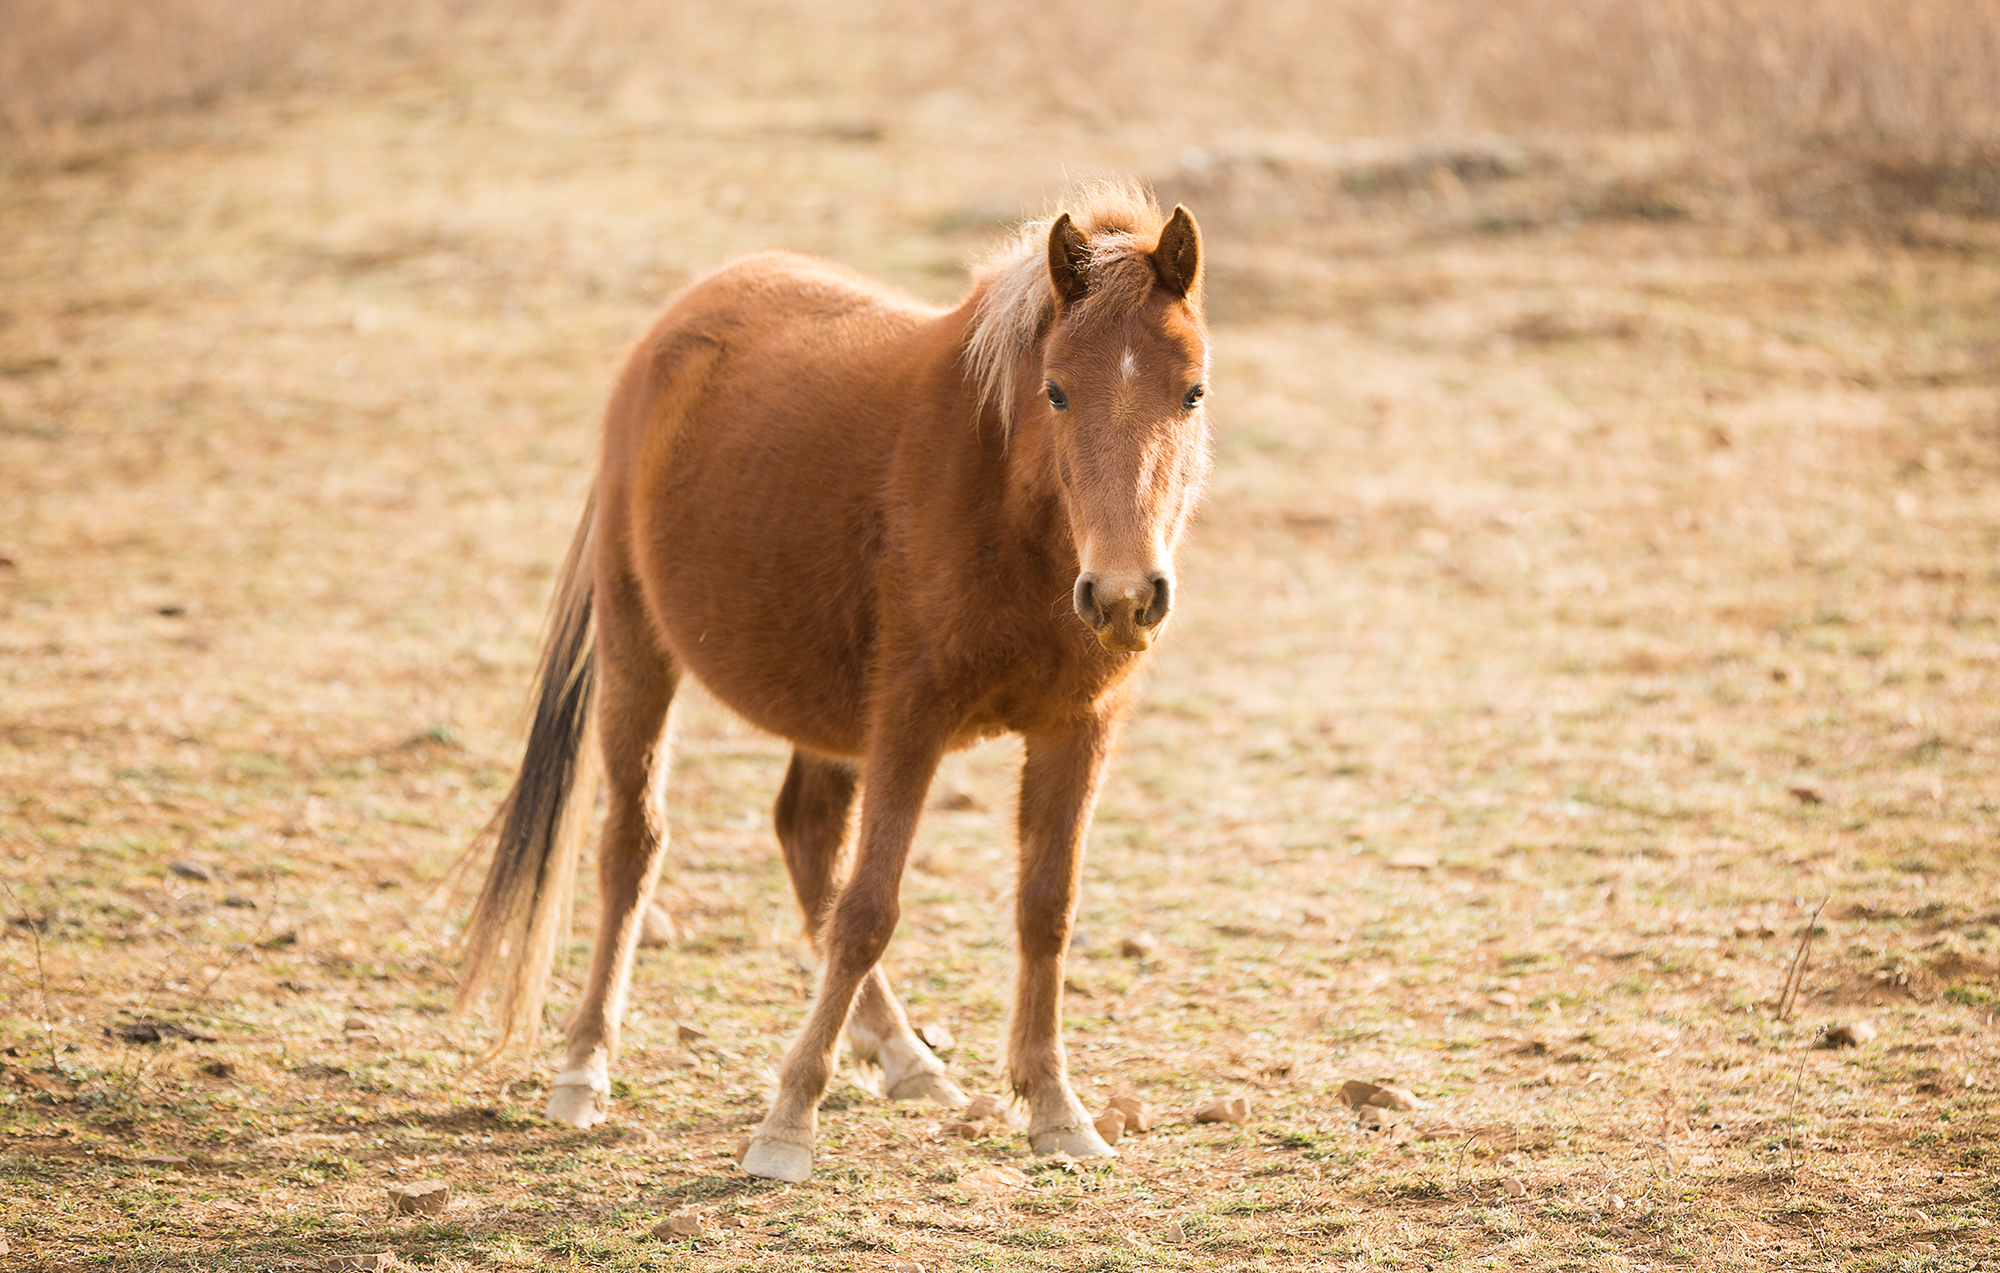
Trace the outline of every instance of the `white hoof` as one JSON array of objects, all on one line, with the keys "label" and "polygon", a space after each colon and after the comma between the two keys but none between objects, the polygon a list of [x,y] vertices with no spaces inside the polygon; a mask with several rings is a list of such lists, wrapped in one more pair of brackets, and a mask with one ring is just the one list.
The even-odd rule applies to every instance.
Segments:
[{"label": "white hoof", "polygon": [[772,1139],[758,1133],[753,1136],[739,1164],[742,1171],[751,1176],[793,1183],[802,1183],[809,1179],[813,1153],[808,1146]]},{"label": "white hoof", "polygon": [[927,1099],[953,1109],[962,1108],[969,1098],[950,1077],[941,1071],[921,1071],[907,1075],[886,1090],[885,1094],[889,1099],[901,1101]]},{"label": "white hoof", "polygon": [[1066,1154],[1076,1158],[1103,1157],[1117,1157],[1116,1151],[1091,1127],[1074,1125],[1047,1129],[1029,1134],[1030,1147],[1036,1155]]},{"label": "white hoof", "polygon": [[947,1075],[943,1063],[913,1034],[906,1033],[881,1043],[874,1049],[873,1058],[882,1071],[882,1095],[893,1100],[928,1099],[952,1108],[964,1106],[967,1096]]},{"label": "white hoof", "polygon": [[588,1128],[605,1120],[608,1110],[609,1086],[607,1065],[600,1057],[594,1057],[589,1063],[560,1072],[555,1078],[545,1112],[549,1120],[578,1128]]}]

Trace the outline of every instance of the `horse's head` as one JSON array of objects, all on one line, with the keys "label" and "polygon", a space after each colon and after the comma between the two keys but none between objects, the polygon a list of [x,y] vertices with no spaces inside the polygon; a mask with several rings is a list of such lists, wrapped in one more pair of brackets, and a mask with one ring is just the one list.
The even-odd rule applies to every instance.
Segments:
[{"label": "horse's head", "polygon": [[1081,566],[1072,591],[1075,610],[1107,650],[1145,651],[1162,629],[1174,600],[1174,558],[1211,472],[1210,437],[1203,406],[1209,362],[1207,335],[1200,311],[1200,232],[1186,209],[1177,206],[1151,246],[1121,232],[1095,243],[1065,213],[1054,221],[1048,241],[1048,269],[1057,307],[1044,354],[1043,375],[1053,422],[1054,457]]}]

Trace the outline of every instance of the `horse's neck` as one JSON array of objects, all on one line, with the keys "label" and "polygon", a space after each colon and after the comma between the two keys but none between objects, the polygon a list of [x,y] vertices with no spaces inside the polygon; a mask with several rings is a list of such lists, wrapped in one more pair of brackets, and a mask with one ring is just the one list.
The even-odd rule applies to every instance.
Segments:
[{"label": "horse's neck", "polygon": [[966,462],[952,468],[976,488],[965,493],[971,505],[987,507],[995,520],[990,527],[1012,549],[1031,559],[1039,558],[1053,576],[1074,574],[1076,559],[1056,468],[1050,412],[1041,408],[1042,376],[1040,348],[1032,347],[1019,354],[1014,377],[1014,418],[1009,426],[995,402],[981,402],[979,386],[963,355],[965,338],[977,309],[976,293],[955,310],[941,317],[949,345],[958,352],[954,363],[955,381],[951,393],[959,408],[942,413],[952,434],[944,445],[966,448]]},{"label": "horse's neck", "polygon": [[[1051,569],[1067,575],[1075,573],[1077,553],[1072,537],[1054,449],[1052,412],[1037,409],[1041,380],[1039,358],[1024,358],[1017,382],[1034,387],[1019,393],[1020,405],[1005,441],[1005,501],[1011,538],[1047,557]],[[981,420],[981,429],[999,424],[996,412],[992,420]]]}]

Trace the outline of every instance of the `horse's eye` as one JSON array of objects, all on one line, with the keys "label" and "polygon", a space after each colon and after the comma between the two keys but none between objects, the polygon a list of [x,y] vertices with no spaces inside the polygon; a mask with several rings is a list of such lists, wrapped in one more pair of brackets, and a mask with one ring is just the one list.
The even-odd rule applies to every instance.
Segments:
[{"label": "horse's eye", "polygon": [[1195,409],[1205,395],[1205,385],[1197,384],[1188,389],[1183,399],[1183,410],[1190,411]]},{"label": "horse's eye", "polygon": [[1066,409],[1068,404],[1066,395],[1061,388],[1052,382],[1046,385],[1047,396],[1052,406],[1058,410]]}]

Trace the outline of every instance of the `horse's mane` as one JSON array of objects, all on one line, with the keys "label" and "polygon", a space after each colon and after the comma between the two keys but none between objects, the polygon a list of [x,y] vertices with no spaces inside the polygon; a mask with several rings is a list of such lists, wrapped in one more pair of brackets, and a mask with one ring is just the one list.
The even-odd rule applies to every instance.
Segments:
[{"label": "horse's mane", "polygon": [[1052,224],[1066,210],[1089,243],[1088,291],[1080,304],[1090,309],[1134,310],[1146,299],[1159,278],[1150,257],[1166,220],[1152,194],[1134,182],[1104,182],[1077,188],[1049,216],[1020,225],[1011,238],[974,267],[975,288],[980,294],[964,357],[970,374],[979,387],[980,408],[994,407],[1005,429],[1011,429],[1016,409],[1016,370],[1021,357],[1039,343],[1053,317],[1055,304],[1048,268],[1048,245]]}]

